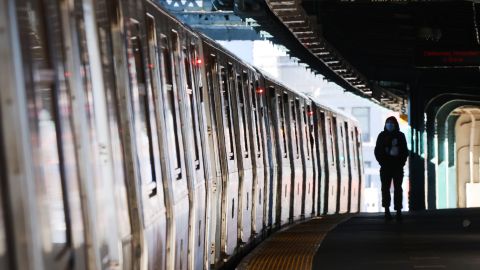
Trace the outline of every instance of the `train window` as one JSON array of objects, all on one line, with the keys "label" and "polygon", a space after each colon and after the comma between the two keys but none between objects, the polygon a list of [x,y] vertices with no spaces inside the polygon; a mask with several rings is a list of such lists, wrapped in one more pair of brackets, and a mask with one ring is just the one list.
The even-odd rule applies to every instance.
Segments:
[{"label": "train window", "polygon": [[229,89],[227,78],[228,78],[225,68],[222,65],[220,68],[220,74],[222,98],[223,113],[224,125],[225,132],[227,153],[229,160],[234,160],[234,156],[233,129],[232,123],[231,104]]},{"label": "train window", "polygon": [[[132,93],[134,105],[134,113],[138,161],[140,166],[140,172],[141,178],[144,184],[156,183],[156,173],[155,163],[159,161],[159,153],[155,155],[154,150],[158,150],[158,140],[157,138],[155,116],[153,104],[152,90],[146,81],[146,73],[142,49],[143,49],[140,37],[138,23],[132,21],[131,33],[132,35],[130,39],[132,48],[134,62],[131,66],[132,72]],[[154,187],[150,196],[156,195],[156,187]]]},{"label": "train window", "polygon": [[356,136],[354,134],[353,128],[351,131],[350,139],[352,143],[350,148],[353,153],[353,155],[351,155],[351,160],[353,160],[353,168],[357,169],[357,158],[356,160],[357,155],[357,151]]},{"label": "train window", "polygon": [[186,80],[187,84],[187,87],[189,94],[192,90],[192,75],[190,61],[188,56],[188,52],[185,47],[183,50],[184,56],[184,64]]},{"label": "train window", "polygon": [[332,166],[335,165],[335,160],[336,158],[334,153],[334,149],[335,145],[334,140],[333,125],[332,118],[328,117],[327,119],[327,123],[329,127],[330,140],[330,144],[331,158]]},{"label": "train window", "polygon": [[247,108],[244,89],[241,77],[238,73],[236,76],[237,87],[238,105],[240,110],[239,115],[240,127],[241,125],[242,130],[241,132],[243,136],[242,150],[244,154],[244,158],[248,158],[248,134],[246,114],[246,106]]},{"label": "train window", "polygon": [[255,89],[252,83],[249,84],[250,88],[250,91],[252,102],[251,101],[253,113],[252,121],[253,119],[253,125],[256,131],[252,133],[254,134],[256,141],[256,147],[257,157],[261,157],[262,153],[261,140],[262,135],[260,130],[259,121],[259,114],[258,97]]},{"label": "train window", "polygon": [[[22,40],[25,68],[31,70],[25,70],[26,81],[31,82],[26,84],[27,110],[29,129],[31,133],[29,137],[32,149],[32,156],[35,171],[34,178],[36,189],[36,195],[40,221],[38,225],[40,227],[42,246],[47,248],[49,253],[56,257],[69,245],[70,225],[68,221],[68,207],[66,197],[66,181],[76,182],[76,163],[73,146],[73,135],[71,117],[71,107],[69,94],[66,84],[67,77],[56,74],[63,74],[68,75],[68,71],[64,71],[62,66],[54,67],[53,56],[49,53],[61,50],[58,44],[47,40],[46,24],[42,6],[36,7],[19,3],[18,12],[24,13],[19,15],[23,18],[37,18],[36,23],[30,23],[25,20],[20,20],[20,28],[28,34],[22,35]],[[51,31],[61,31],[56,20],[55,28]]]},{"label": "train window", "polygon": [[307,110],[306,111],[304,106],[302,106],[302,115],[304,126],[305,141],[306,153],[306,159],[309,160],[311,159],[311,151],[310,136],[308,131],[309,129],[308,120],[308,116],[307,114],[310,109]]},{"label": "train window", "polygon": [[343,128],[340,124],[340,138],[337,139],[337,143],[339,144],[339,157],[341,163],[342,161],[342,166],[345,167],[345,160],[344,143],[345,139],[343,131]]},{"label": "train window", "polygon": [[[157,67],[158,63],[157,46],[158,44],[156,32],[156,27],[154,17],[147,13],[146,25],[147,24],[148,53],[148,59],[149,63],[148,65],[150,73],[150,84],[147,88],[148,95],[147,96],[150,127],[153,153],[153,158],[152,165],[154,168],[155,176],[152,180],[152,182],[157,182],[157,178],[161,178],[160,163],[159,141],[158,138],[156,116],[159,108],[156,105],[154,101],[158,95],[160,88],[156,79],[158,75],[158,69]],[[152,191],[151,196],[155,195],[157,191],[156,184]]]},{"label": "train window", "polygon": [[[162,71],[165,85],[164,90],[165,118],[166,130],[172,131],[167,133],[169,153],[173,153],[175,158],[170,159],[177,179],[182,179],[182,168],[179,131],[180,126],[178,120],[176,106],[176,93],[174,92],[173,79],[174,74],[173,71],[174,67],[172,63],[172,55],[168,47],[168,40],[166,36],[161,36],[162,48]],[[172,39],[178,38],[175,34]],[[171,43],[177,44],[177,42],[173,42]]]},{"label": "train window", "polygon": [[194,155],[194,166],[196,170],[200,169],[200,158],[199,151],[200,153],[199,146],[200,146],[199,139],[198,128],[199,130],[198,120],[198,116],[196,107],[197,105],[195,95],[193,91],[193,79],[191,71],[191,62],[188,51],[184,48],[184,63],[186,75],[187,85],[188,89],[187,90],[187,94],[189,99],[190,107],[191,118],[193,131]]},{"label": "train window", "polygon": [[343,151],[343,160],[342,160],[344,168],[347,164],[347,157],[348,153],[347,151],[348,137],[348,133],[347,122],[344,122],[344,126],[342,128],[342,137],[343,137],[342,141]]},{"label": "train window", "polygon": [[294,139],[295,155],[295,159],[299,159],[300,157],[300,151],[299,132],[298,128],[299,126],[297,115],[297,110],[299,106],[299,101],[297,100],[289,102],[291,103],[291,108],[292,118],[291,118],[294,134]]},{"label": "train window", "polygon": [[286,138],[286,134],[287,130],[286,131],[285,114],[285,110],[284,106],[283,99],[280,95],[277,95],[278,105],[278,109],[280,113],[280,117],[279,122],[280,120],[280,126],[281,138],[283,146],[283,157],[286,158],[288,157],[288,151]]}]

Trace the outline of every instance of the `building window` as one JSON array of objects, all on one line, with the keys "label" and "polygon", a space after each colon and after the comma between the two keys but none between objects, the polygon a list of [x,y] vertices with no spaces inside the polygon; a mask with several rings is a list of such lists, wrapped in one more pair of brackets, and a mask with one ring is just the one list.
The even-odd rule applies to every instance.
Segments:
[{"label": "building window", "polygon": [[366,142],[370,141],[370,108],[366,107],[353,107],[352,110],[352,115],[356,117],[359,122],[360,127],[362,131],[362,142]]}]

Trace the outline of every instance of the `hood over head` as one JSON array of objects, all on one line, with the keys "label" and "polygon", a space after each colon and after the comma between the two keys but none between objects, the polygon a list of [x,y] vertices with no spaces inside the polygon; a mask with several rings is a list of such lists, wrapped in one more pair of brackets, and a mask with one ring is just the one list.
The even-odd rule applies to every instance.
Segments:
[{"label": "hood over head", "polygon": [[[388,123],[386,122],[391,122],[393,123],[395,128],[394,127],[394,131],[398,131],[400,130],[398,121],[397,121],[396,117],[392,116],[391,116],[386,119],[385,124]],[[384,131],[387,131],[386,127],[384,124]]]}]

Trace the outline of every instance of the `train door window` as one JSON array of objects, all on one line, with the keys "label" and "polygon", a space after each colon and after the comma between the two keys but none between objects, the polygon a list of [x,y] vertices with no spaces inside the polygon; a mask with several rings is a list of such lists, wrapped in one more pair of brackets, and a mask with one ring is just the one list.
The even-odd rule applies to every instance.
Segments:
[{"label": "train door window", "polygon": [[258,102],[258,98],[256,88],[254,88],[253,83],[248,84],[250,87],[251,103],[253,114],[252,120],[253,122],[252,124],[255,129],[255,132],[253,132],[256,142],[256,153],[258,158],[260,158],[262,154],[262,150],[261,143],[262,134],[260,130],[259,119],[259,113],[260,107]]},{"label": "train door window", "polygon": [[347,155],[349,155],[348,148],[349,139],[348,136],[348,126],[347,122],[344,122],[343,129],[343,151],[344,155],[343,164],[345,167],[347,164]]},{"label": "train door window", "polygon": [[148,68],[150,72],[150,84],[147,88],[148,94],[147,99],[149,107],[149,114],[151,137],[152,141],[154,170],[156,174],[152,182],[155,182],[151,195],[155,195],[157,191],[156,188],[156,178],[161,178],[160,158],[157,122],[155,120],[159,109],[154,101],[157,100],[160,92],[160,88],[156,79],[158,75],[158,62],[157,48],[158,42],[157,38],[155,21],[154,17],[147,13],[146,25],[147,24],[148,53]]},{"label": "train door window", "polygon": [[[287,130],[285,120],[286,122],[285,113],[284,101],[282,97],[283,96],[277,95],[278,107],[278,109],[280,113],[279,123],[281,135],[280,138],[282,140],[283,148],[283,157],[286,158],[288,157],[287,137],[286,134]],[[271,92],[273,93],[273,87]]]},{"label": "train door window", "polygon": [[220,74],[221,86],[223,115],[225,134],[225,139],[227,154],[229,160],[234,160],[234,147],[233,138],[234,140],[232,120],[231,105],[228,82],[228,75],[224,67],[222,65],[220,68]]},{"label": "train door window", "polygon": [[295,159],[299,159],[300,157],[300,152],[299,131],[298,129],[299,125],[297,115],[299,104],[299,100],[294,100],[296,101],[291,100],[290,102],[291,106],[291,113],[292,117],[291,118],[293,131],[294,141],[295,155]]},{"label": "train door window", "polygon": [[156,130],[155,115],[153,105],[152,93],[150,85],[147,85],[142,43],[139,31],[139,24],[132,20],[130,42],[131,42],[133,58],[134,63],[130,67],[132,75],[132,94],[134,113],[134,119],[136,134],[137,154],[140,167],[140,172],[141,178],[144,184],[152,184],[152,191],[151,196],[156,195],[156,176],[155,163],[160,161],[154,159],[156,155],[157,159],[159,154],[155,155],[154,150],[158,150],[158,140],[156,136]]},{"label": "train door window", "polygon": [[[179,130],[180,126],[178,122],[178,115],[175,104],[176,96],[173,87],[173,69],[175,68],[172,61],[172,54],[169,48],[168,40],[166,36],[162,35],[161,39],[162,49],[162,77],[165,85],[164,89],[165,121],[165,130],[169,130],[172,132],[167,132],[168,144],[168,153],[173,153],[173,158],[169,159],[175,175],[176,179],[182,179],[182,161],[180,149],[180,134]],[[173,35],[173,39],[175,39],[176,35]]]},{"label": "train door window", "polygon": [[340,128],[340,136],[337,140],[337,143],[339,143],[339,158],[341,162],[343,167],[347,166],[346,165],[345,150],[345,140],[344,127],[343,127],[340,122],[339,130]]},{"label": "train door window", "polygon": [[357,156],[356,137],[354,133],[353,128],[350,133],[350,143],[351,141],[350,148],[352,153],[350,161],[351,160],[353,160],[353,168],[356,169],[357,167]]},{"label": "train door window", "polygon": [[187,93],[189,101],[191,121],[192,121],[194,150],[194,166],[197,171],[201,167],[200,160],[200,154],[199,146],[200,148],[199,137],[199,128],[198,119],[197,106],[195,94],[193,90],[194,86],[193,82],[194,80],[192,72],[192,67],[191,69],[192,61],[190,55],[185,47],[183,51],[184,61],[184,65],[187,84]]},{"label": "train door window", "polygon": [[203,103],[204,96],[203,89],[202,80],[200,75],[202,71],[200,67],[203,62],[199,57],[198,53],[198,49],[193,42],[190,46],[191,58],[193,65],[193,71],[194,83],[196,87],[198,93],[196,95],[198,98],[198,102]]},{"label": "train door window", "polygon": [[334,151],[335,144],[334,141],[333,122],[331,117],[327,117],[327,121],[329,133],[330,143],[331,164],[333,166],[335,165],[336,159]]},{"label": "train door window", "polygon": [[[36,189],[36,195],[40,220],[39,224],[43,249],[56,260],[63,258],[61,251],[66,250],[70,243],[70,230],[68,206],[66,198],[66,181],[74,183],[77,179],[73,137],[71,117],[71,108],[69,92],[66,85],[69,73],[63,70],[63,66],[54,66],[53,57],[50,53],[56,51],[61,51],[60,44],[48,41],[46,30],[46,18],[42,5],[25,5],[19,2],[18,11],[21,18],[37,18],[36,23],[30,23],[26,20],[20,20],[19,28],[29,34],[21,35],[24,55],[26,81],[31,82],[26,84],[27,110],[29,129],[31,133],[30,140],[34,165],[34,178]],[[60,25],[55,21],[55,29],[49,30],[61,32]]]},{"label": "train door window", "polygon": [[248,130],[247,126],[246,109],[247,106],[246,101],[244,88],[242,80],[240,75],[236,74],[237,91],[238,99],[238,105],[240,110],[239,115],[239,123],[243,139],[243,143],[241,143],[243,152],[244,158],[248,158]]},{"label": "train door window", "polygon": [[311,159],[311,146],[310,141],[308,117],[308,111],[309,113],[310,109],[305,110],[305,106],[302,106],[302,115],[304,127],[305,142],[306,154],[306,159],[309,160]]},{"label": "train door window", "polygon": [[[175,68],[172,62],[172,53],[169,48],[168,40],[166,36],[162,34],[161,38],[162,50],[162,75],[164,83],[164,89],[165,121],[166,129],[172,132],[167,132],[168,152],[173,154],[173,158],[170,159],[172,168],[173,168],[176,179],[182,179],[182,161],[181,156],[179,130],[180,126],[178,122],[178,114],[176,108],[176,95],[173,84],[174,80],[173,75],[174,77],[173,69]],[[176,46],[177,42],[172,40],[172,44]],[[179,37],[173,35],[174,40]]]}]

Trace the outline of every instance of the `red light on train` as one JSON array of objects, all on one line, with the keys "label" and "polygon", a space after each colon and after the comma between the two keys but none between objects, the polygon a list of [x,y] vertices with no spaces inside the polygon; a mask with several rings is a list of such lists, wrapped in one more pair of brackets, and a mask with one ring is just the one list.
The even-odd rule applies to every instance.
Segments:
[{"label": "red light on train", "polygon": [[307,115],[311,117],[312,115],[313,117],[314,113],[313,111],[309,111],[308,110]]},{"label": "red light on train", "polygon": [[263,94],[265,90],[262,88],[257,88],[256,91],[256,93],[261,94]]},{"label": "red light on train", "polygon": [[201,59],[197,59],[195,63],[198,65],[201,65],[203,61]]},{"label": "red light on train", "polygon": [[154,67],[154,65],[152,64],[148,64],[148,68],[153,69]]}]

